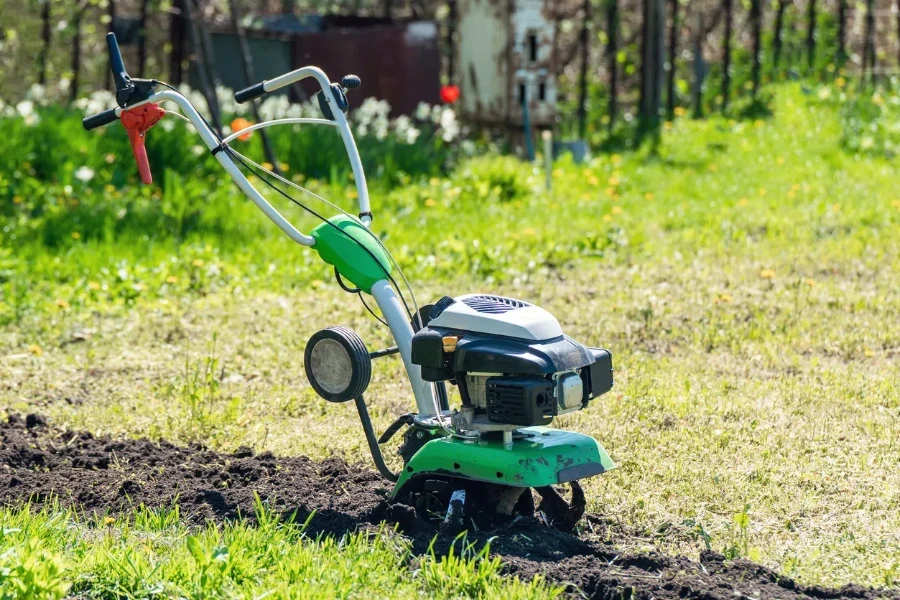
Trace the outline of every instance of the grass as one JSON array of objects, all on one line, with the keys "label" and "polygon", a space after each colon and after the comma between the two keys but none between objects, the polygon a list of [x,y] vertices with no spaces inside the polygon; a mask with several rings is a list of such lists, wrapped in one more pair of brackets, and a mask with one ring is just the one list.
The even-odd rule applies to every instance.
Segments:
[{"label": "grass", "polygon": [[558,597],[562,591],[539,578],[527,583],[500,574],[500,561],[487,557],[487,549],[476,553],[460,538],[457,551],[439,559],[431,555],[413,558],[405,541],[388,529],[353,534],[342,539],[305,537],[303,524],[278,520],[260,504],[253,527],[242,522],[190,530],[181,524],[177,512],[170,509],[152,510],[141,507],[121,518],[103,517],[88,519],[57,507],[36,512],[27,505],[17,510],[0,509],[0,598],[62,598],[66,596],[120,598],[172,597],[189,598],[347,598],[363,596],[377,598],[444,598],[477,597],[488,599],[510,598],[520,600]]},{"label": "grass", "polygon": [[[415,285],[420,302],[467,291],[490,290],[534,301],[555,313],[572,337],[613,350],[617,387],[584,411],[557,423],[600,439],[621,468],[585,483],[590,508],[610,521],[610,539],[626,550],[650,549],[693,554],[704,548],[751,558],[807,583],[897,585],[900,578],[900,344],[900,204],[894,163],[887,159],[846,150],[839,107],[790,85],[777,90],[773,118],[765,121],[677,120],[666,128],[658,154],[599,155],[588,166],[557,162],[552,193],[543,192],[541,174],[511,159],[485,158],[463,164],[446,179],[414,181],[373,194],[377,227]],[[71,206],[52,215],[31,208],[3,238],[1,253],[0,408],[44,413],[59,425],[105,433],[203,442],[225,450],[244,444],[281,453],[369,460],[353,409],[319,400],[305,382],[301,358],[306,339],[321,327],[343,323],[359,331],[372,349],[391,343],[354,299],[340,291],[312,253],[293,247],[227,186],[214,180],[210,195],[97,189],[84,196],[112,217],[102,238],[74,225],[90,211]],[[398,360],[377,360],[368,397],[377,428],[412,406]],[[115,212],[125,205],[144,223],[158,223],[160,206],[189,197],[195,216],[185,227],[137,230]],[[342,183],[322,182],[316,188],[352,206]]]}]

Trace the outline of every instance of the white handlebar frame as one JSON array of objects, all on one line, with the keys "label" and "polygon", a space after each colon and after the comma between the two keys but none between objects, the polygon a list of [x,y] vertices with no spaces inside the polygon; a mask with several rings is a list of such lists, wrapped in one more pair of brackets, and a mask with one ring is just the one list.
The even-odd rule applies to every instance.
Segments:
[{"label": "white handlebar frame", "polygon": [[[365,177],[360,157],[349,125],[343,112],[337,108],[337,101],[330,87],[330,82],[322,70],[315,67],[305,67],[265,82],[263,86],[267,93],[309,77],[315,78],[325,93],[325,98],[331,105],[334,121],[323,119],[282,119],[257,124],[226,137],[221,143],[226,143],[249,131],[276,124],[304,123],[325,124],[337,127],[341,134],[352,168],[356,185],[362,222],[368,227],[371,221],[370,205]],[[372,294],[386,318],[406,368],[415,398],[420,418],[431,418],[438,414],[432,385],[422,379],[420,367],[411,362],[411,343],[413,332],[406,313],[387,280],[373,284]],[[304,246],[312,246],[317,242],[314,238],[299,231],[278,212],[258,191],[237,166],[228,152],[215,152],[215,157],[244,193],[292,240]],[[128,106],[129,109],[145,104],[169,101],[175,103],[197,131],[211,152],[219,146],[219,140],[192,104],[180,93],[170,90],[153,93],[147,100]],[[123,109],[116,107],[116,115],[121,116]]]}]

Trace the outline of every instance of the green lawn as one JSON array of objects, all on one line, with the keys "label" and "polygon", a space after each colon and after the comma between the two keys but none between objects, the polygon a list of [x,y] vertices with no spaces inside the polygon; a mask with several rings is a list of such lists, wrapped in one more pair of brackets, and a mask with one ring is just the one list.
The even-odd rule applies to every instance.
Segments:
[{"label": "green lawn", "polygon": [[[772,120],[742,122],[677,120],[666,128],[658,154],[600,155],[587,165],[556,164],[553,193],[543,191],[543,174],[511,159],[483,157],[462,165],[448,177],[373,189],[375,225],[411,279],[421,304],[447,294],[489,290],[537,302],[555,314],[572,337],[613,350],[617,387],[582,413],[560,419],[558,425],[593,435],[603,443],[621,468],[585,483],[590,510],[608,519],[610,539],[625,550],[654,549],[694,555],[705,547],[758,561],[807,583],[897,585],[900,577],[900,310],[900,193],[893,161],[843,150],[837,109],[791,86],[779,90]],[[353,407],[324,403],[306,384],[301,360],[306,339],[319,328],[343,323],[357,329],[372,349],[391,342],[354,297],[342,293],[315,254],[290,244],[223,181],[212,179],[208,196],[188,183],[151,193],[122,190],[75,191],[38,218],[22,212],[0,242],[0,408],[43,413],[57,426],[108,434],[198,441],[223,450],[245,445],[278,453],[369,460]],[[378,429],[413,405],[397,360],[377,361],[368,397]],[[146,533],[156,551],[186,557],[185,531]],[[81,569],[94,569],[57,530],[38,537]],[[311,185],[352,210],[348,190],[333,181]],[[402,542],[388,536],[372,549],[402,562]],[[35,520],[39,527],[53,529],[53,518],[1,513],[1,523]],[[351,569],[358,549],[331,547],[327,556]],[[436,590],[422,575],[404,584],[411,594]],[[214,547],[230,533],[207,531],[200,538]],[[146,534],[138,529],[116,534],[128,545]],[[238,526],[239,535],[258,541],[260,533]],[[154,228],[129,227],[131,218]],[[306,230],[315,223],[297,215]],[[172,581],[194,581],[184,572]]]}]

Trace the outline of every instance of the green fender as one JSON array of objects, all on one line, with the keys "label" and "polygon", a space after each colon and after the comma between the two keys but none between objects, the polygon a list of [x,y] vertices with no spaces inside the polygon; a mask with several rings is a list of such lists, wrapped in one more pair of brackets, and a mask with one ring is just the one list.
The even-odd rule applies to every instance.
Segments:
[{"label": "green fender", "polygon": [[543,427],[530,427],[517,430],[528,435],[525,439],[517,439],[510,448],[506,448],[502,440],[472,441],[450,436],[429,441],[409,460],[395,486],[391,497],[396,496],[407,482],[419,474],[432,473],[512,486],[535,488],[569,482],[600,474],[616,466],[599,443],[587,435]]},{"label": "green fender", "polygon": [[311,235],[316,241],[313,247],[325,262],[334,266],[341,276],[363,291],[370,293],[372,285],[378,281],[387,279],[391,272],[391,266],[387,255],[374,236],[361,221],[346,215],[338,215],[312,229]]}]

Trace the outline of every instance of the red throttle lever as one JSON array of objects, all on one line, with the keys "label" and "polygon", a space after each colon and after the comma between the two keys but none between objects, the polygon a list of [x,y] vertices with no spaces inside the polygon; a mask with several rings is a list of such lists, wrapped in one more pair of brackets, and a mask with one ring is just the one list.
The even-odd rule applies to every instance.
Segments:
[{"label": "red throttle lever", "polygon": [[152,184],[152,178],[145,146],[145,133],[165,115],[166,111],[154,103],[149,103],[134,108],[122,111],[120,119],[128,133],[133,153],[136,160],[143,183]]}]

